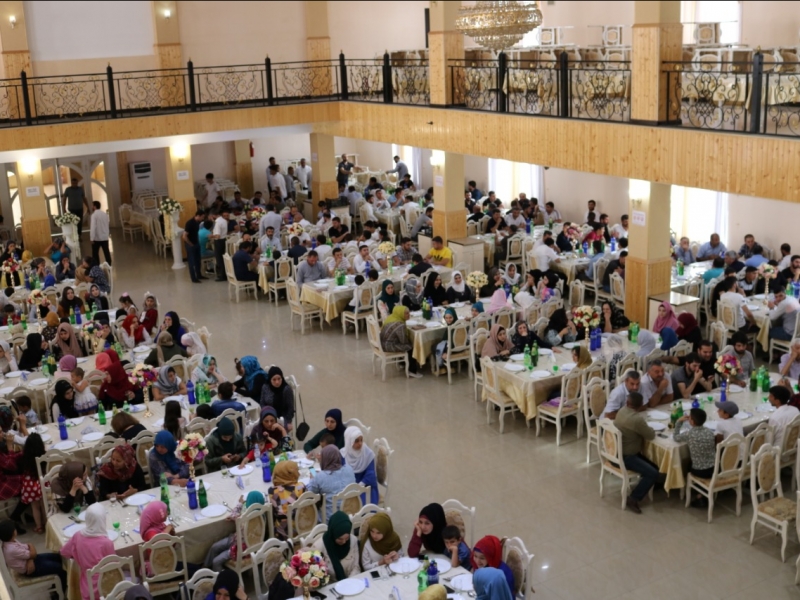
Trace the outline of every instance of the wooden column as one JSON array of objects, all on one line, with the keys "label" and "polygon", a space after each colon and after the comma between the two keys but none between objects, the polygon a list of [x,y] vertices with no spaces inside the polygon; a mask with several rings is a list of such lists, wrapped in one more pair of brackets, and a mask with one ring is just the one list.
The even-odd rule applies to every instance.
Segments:
[{"label": "wooden column", "polygon": [[17,179],[22,217],[22,232],[25,248],[32,251],[35,256],[40,256],[51,243],[51,228],[46,203],[42,178],[41,163],[39,159],[30,157],[17,161]]},{"label": "wooden column", "polygon": [[434,150],[432,154],[432,166],[434,181],[434,199],[433,230],[434,236],[442,236],[445,246],[450,240],[466,237],[466,210],[464,206],[464,155]]},{"label": "wooden column", "polygon": [[446,0],[430,3],[430,21],[431,29],[428,36],[429,44],[429,77],[430,99],[431,106],[444,106],[452,104],[452,97],[451,70],[448,63],[448,59],[464,59],[464,35],[455,29],[455,21],[461,1]]},{"label": "wooden column", "polygon": [[250,140],[239,140],[234,142],[234,153],[236,172],[236,180],[243,197],[248,199],[253,197],[254,189],[252,162],[250,151]]},{"label": "wooden column", "polygon": [[649,124],[657,124],[677,120],[679,113],[679,103],[667,97],[667,81],[668,75],[664,72],[663,61],[680,61],[682,57],[682,25],[680,21],[680,2],[672,0],[668,1],[642,1],[636,0],[635,5],[634,24],[632,28],[631,121]]},{"label": "wooden column", "polygon": [[[304,4],[306,31],[306,59],[310,61],[330,61],[332,57],[328,25],[328,2],[324,0],[306,0]],[[326,95],[334,93],[333,82],[333,76],[338,67],[329,65],[319,67],[315,72],[313,79],[314,85],[314,94],[321,95]]]},{"label": "wooden column", "polygon": [[[33,73],[26,31],[26,21],[23,1],[5,1],[0,3],[0,44],[2,61],[0,78],[7,79],[19,79],[20,73],[24,70],[29,78]],[[24,114],[24,109],[21,93],[15,93],[13,88],[8,88],[7,109],[2,118],[22,118]],[[16,21],[13,27],[10,21],[12,15]]]},{"label": "wooden column", "polygon": [[338,186],[336,180],[337,161],[335,155],[333,136],[325,134],[311,133],[310,137],[312,180],[311,190],[314,202],[328,198],[336,198],[338,194]]},{"label": "wooden column", "polygon": [[132,204],[131,190],[131,186],[128,162],[127,152],[124,151],[116,152],[117,172],[119,184],[120,202],[123,204]]},{"label": "wooden column", "polygon": [[629,215],[629,243],[625,279],[625,312],[630,320],[638,322],[645,329],[648,322],[648,297],[670,291],[672,262],[669,248],[670,236],[670,185],[643,181],[631,180]]},{"label": "wooden column", "polygon": [[158,69],[175,69],[182,67],[182,56],[178,17],[178,2],[167,0],[151,1],[154,32],[154,51]]},{"label": "wooden column", "polygon": [[192,174],[191,148],[188,144],[178,143],[165,149],[165,156],[169,197],[180,203],[183,208],[180,214],[179,225],[182,226],[197,213],[197,201],[194,195],[194,180]]}]

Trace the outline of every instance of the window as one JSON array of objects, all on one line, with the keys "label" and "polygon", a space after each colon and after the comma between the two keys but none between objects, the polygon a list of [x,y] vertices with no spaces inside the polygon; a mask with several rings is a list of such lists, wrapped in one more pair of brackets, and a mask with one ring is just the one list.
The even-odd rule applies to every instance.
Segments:
[{"label": "window", "polygon": [[689,237],[691,241],[707,242],[713,232],[719,234],[723,243],[727,245],[728,241],[728,193],[678,186],[671,186],[671,206],[670,227],[678,240],[683,236]]},{"label": "window", "polygon": [[740,42],[741,32],[741,3],[735,0],[683,0],[681,4],[681,21],[686,24],[684,28],[683,39],[683,44],[695,44],[694,31],[694,23],[704,23],[713,22],[720,23],[721,32],[719,43],[724,44],[735,44]]},{"label": "window", "polygon": [[408,168],[412,181],[419,189],[421,186],[420,176],[421,172],[421,149],[410,146],[392,144],[392,155],[391,159],[393,164],[393,157],[398,155]]},{"label": "window", "polygon": [[489,189],[485,192],[493,191],[508,206],[512,200],[518,196],[520,192],[524,192],[529,198],[538,198],[541,206],[543,202],[543,170],[542,166],[525,163],[520,163],[499,159],[489,159]]}]

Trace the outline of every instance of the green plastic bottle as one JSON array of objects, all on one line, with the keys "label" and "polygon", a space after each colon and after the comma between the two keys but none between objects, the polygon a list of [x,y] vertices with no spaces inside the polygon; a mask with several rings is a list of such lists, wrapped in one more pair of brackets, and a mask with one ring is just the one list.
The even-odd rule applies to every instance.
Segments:
[{"label": "green plastic bottle", "polygon": [[202,479],[200,479],[199,484],[198,495],[198,499],[199,505],[201,509],[208,507],[208,502],[206,489],[203,483]]},{"label": "green plastic bottle", "polygon": [[754,369],[751,374],[750,381],[750,385],[749,387],[751,392],[758,391],[759,385],[759,377],[757,371]]},{"label": "green plastic bottle", "polygon": [[99,424],[105,426],[107,423],[106,415],[104,407],[103,407],[101,403],[98,408],[99,408],[98,413],[98,420]]},{"label": "green plastic bottle", "polygon": [[160,479],[160,492],[161,500],[167,507],[167,513],[170,514],[169,499],[169,494],[168,483],[167,479],[166,474],[162,472]]},{"label": "green plastic bottle", "polygon": [[538,342],[534,342],[533,351],[532,350],[531,357],[532,365],[535,369],[538,365],[539,355],[539,351]]}]

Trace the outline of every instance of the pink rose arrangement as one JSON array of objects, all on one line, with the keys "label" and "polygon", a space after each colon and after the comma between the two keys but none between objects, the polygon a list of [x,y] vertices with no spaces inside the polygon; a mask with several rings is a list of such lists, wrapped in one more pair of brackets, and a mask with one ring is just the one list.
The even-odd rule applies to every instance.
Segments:
[{"label": "pink rose arrangement", "polygon": [[742,372],[742,368],[738,359],[731,354],[720,355],[715,364],[715,370],[726,378],[734,377]]},{"label": "pink rose arrangement", "polygon": [[285,561],[281,568],[281,573],[285,580],[297,588],[304,588],[315,589],[326,585],[329,579],[325,562],[320,552],[315,550],[307,549],[296,552],[289,561]]},{"label": "pink rose arrangement", "polygon": [[207,453],[207,448],[203,436],[198,433],[191,433],[181,440],[178,446],[178,452],[182,460],[187,464],[191,464],[197,461],[202,461]]},{"label": "pink rose arrangement", "polygon": [[157,379],[158,372],[151,366],[139,363],[129,375],[130,382],[142,389]]}]

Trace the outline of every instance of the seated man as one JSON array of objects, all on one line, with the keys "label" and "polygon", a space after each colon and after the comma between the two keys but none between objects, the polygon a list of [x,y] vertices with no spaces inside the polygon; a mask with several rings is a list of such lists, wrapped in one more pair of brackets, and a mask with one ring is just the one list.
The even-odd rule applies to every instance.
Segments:
[{"label": "seated man", "polygon": [[617,259],[610,261],[603,276],[602,285],[603,290],[610,293],[610,277],[612,273],[618,273],[624,280],[625,272],[625,265],[628,253],[626,251],[622,251]]},{"label": "seated man", "polygon": [[626,501],[626,507],[636,514],[642,513],[639,504],[645,497],[658,480],[663,478],[659,473],[658,467],[642,455],[645,441],[652,441],[655,437],[655,431],[648,425],[642,412],[646,407],[642,395],[636,392],[631,392],[627,397],[625,406],[618,411],[614,423],[621,433],[623,460],[627,469],[637,472],[641,477],[638,484],[633,490]]},{"label": "seated man", "polygon": [[785,430],[789,423],[796,418],[800,414],[800,410],[789,404],[791,398],[791,394],[790,390],[783,386],[777,385],[769,388],[769,403],[776,410],[770,415],[768,423],[773,430],[773,445],[777,447],[781,447]]},{"label": "seated man", "polygon": [[672,402],[674,396],[671,379],[665,375],[665,369],[661,360],[655,358],[648,366],[647,373],[641,378],[640,392],[644,399],[645,404],[650,408],[654,408],[662,404],[668,404]]},{"label": "seated man", "polygon": [[364,274],[369,264],[369,270],[378,270],[377,260],[370,254],[369,248],[366,244],[359,247],[359,254],[354,258],[353,265],[355,273]]},{"label": "seated man", "polygon": [[749,266],[745,268],[745,275],[743,279],[739,281],[739,287],[745,295],[749,297],[755,295],[765,293],[766,283],[766,279],[758,279],[758,268]]},{"label": "seated man", "polygon": [[708,392],[712,391],[712,383],[705,377],[701,368],[700,369],[701,361],[699,354],[693,352],[686,355],[683,366],[679,366],[673,370],[671,377],[673,390],[674,390],[678,398],[689,399],[694,395],[703,391]]},{"label": "seated man", "polygon": [[349,274],[353,273],[353,268],[348,259],[344,254],[341,248],[333,248],[332,255],[325,261],[326,267],[331,275],[335,274],[336,270],[341,269]]},{"label": "seated man", "polygon": [[258,262],[258,257],[252,255],[253,246],[252,242],[240,242],[238,251],[233,255],[232,259],[234,274],[237,281],[248,282],[258,280],[258,274],[250,270],[251,265],[256,266]]},{"label": "seated man", "polygon": [[320,234],[316,238],[317,244],[315,249],[317,252],[319,260],[325,263],[330,256],[332,251],[332,246],[327,246],[327,240],[325,235]]},{"label": "seated man", "polygon": [[748,385],[751,374],[755,369],[753,355],[747,350],[748,340],[746,335],[741,332],[735,332],[730,340],[730,345],[722,350],[721,354],[735,356],[741,365],[741,372],[736,375],[732,381],[738,385],[744,387]]},{"label": "seated man", "polygon": [[327,233],[331,240],[334,244],[338,244],[342,242],[345,236],[348,232],[347,226],[341,223],[341,218],[335,215],[332,219],[332,224]]},{"label": "seated man", "polygon": [[784,243],[780,245],[781,258],[778,264],[777,269],[781,271],[787,268],[791,263],[792,254],[791,247],[788,243]]},{"label": "seated man", "polygon": [[403,237],[400,241],[400,244],[396,247],[395,264],[402,265],[410,264],[415,251],[413,247],[411,239],[407,237]]},{"label": "seated man", "polygon": [[674,248],[674,260],[681,260],[686,265],[692,264],[694,261],[694,257],[690,245],[690,241],[688,237],[682,237],[680,240],[679,245]]},{"label": "seated man", "polygon": [[[719,297],[719,302],[724,303],[731,304],[735,307],[736,315],[735,327],[741,331],[746,332],[752,329],[758,330],[758,327],[755,318],[746,304],[746,298],[741,292],[738,285],[738,281],[732,280],[727,286],[729,291],[723,291]],[[721,312],[718,306],[716,315],[720,318]]]},{"label": "seated man", "polygon": [[316,250],[312,250],[307,253],[305,261],[298,266],[297,271],[297,285],[301,291],[304,284],[323,279],[328,277],[328,270],[319,260],[318,254]]},{"label": "seated man", "polygon": [[760,244],[755,244],[752,249],[752,256],[745,261],[745,266],[758,268],[763,264],[770,262],[763,254],[763,248]]},{"label": "seated man", "polygon": [[432,225],[432,221],[433,207],[428,207],[423,214],[419,215],[410,232],[412,239],[416,239],[421,230]]},{"label": "seated man", "polygon": [[266,253],[268,247],[273,252],[282,250],[280,236],[280,234],[275,232],[274,227],[268,226],[261,242],[261,249],[262,253]]},{"label": "seated man", "polygon": [[227,381],[219,384],[217,391],[217,398],[212,402],[211,407],[214,413],[215,417],[219,417],[225,410],[230,409],[245,413],[247,409],[243,403],[233,399],[234,391],[234,387],[232,383]]},{"label": "seated man", "polygon": [[70,262],[70,259],[68,255],[64,255],[56,266],[56,270],[55,277],[58,282],[62,282],[66,279],[74,279],[75,277],[76,268],[74,264]]},{"label": "seated man", "polygon": [[425,259],[428,262],[435,265],[453,268],[452,255],[452,251],[443,245],[443,239],[439,236],[432,237],[432,247]]},{"label": "seated man", "polygon": [[425,272],[432,268],[430,264],[424,260],[424,259],[419,253],[415,253],[412,258],[412,265],[408,273],[413,276],[419,277]]},{"label": "seated man", "polygon": [[725,260],[721,257],[717,256],[713,258],[712,264],[712,268],[706,271],[703,275],[703,279],[705,284],[709,284],[712,280],[717,278],[724,274]]},{"label": "seated man", "polygon": [[779,285],[773,285],[772,290],[774,294],[774,301],[769,301],[768,305],[770,309],[769,317],[771,322],[771,328],[769,334],[770,339],[774,339],[786,341],[792,341],[794,333],[796,321],[800,310],[800,302],[792,296],[787,296],[783,287]]},{"label": "seated man", "polygon": [[744,238],[744,243],[739,250],[738,255],[745,261],[750,258],[755,254],[756,254],[755,249],[756,244],[754,236],[751,234],[746,234]]},{"label": "seated man", "polygon": [[738,256],[736,252],[731,250],[725,253],[724,258],[725,268],[734,270],[737,273],[746,267],[745,263],[738,260]]},{"label": "seated man", "polygon": [[629,393],[638,392],[640,387],[641,379],[640,373],[634,370],[629,370],[625,375],[624,381],[610,392],[604,411],[599,418],[615,419],[619,410],[624,407]]},{"label": "seated man", "polygon": [[713,259],[715,257],[722,256],[727,252],[727,248],[722,243],[718,234],[715,233],[710,236],[710,241],[701,245],[698,251],[697,261],[705,261]]},{"label": "seated man", "polygon": [[290,244],[291,246],[286,255],[293,259],[295,265],[298,264],[299,260],[307,251],[306,247],[300,243],[300,238],[296,236],[292,236],[290,240]]}]

